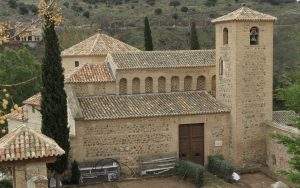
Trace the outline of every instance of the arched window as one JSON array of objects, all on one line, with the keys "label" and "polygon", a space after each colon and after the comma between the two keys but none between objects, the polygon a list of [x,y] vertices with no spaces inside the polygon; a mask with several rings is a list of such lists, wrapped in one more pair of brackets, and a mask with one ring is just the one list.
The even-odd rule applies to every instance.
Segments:
[{"label": "arched window", "polygon": [[220,59],[219,62],[219,75],[223,75],[224,69],[224,64],[223,60]]},{"label": "arched window", "polygon": [[166,78],[162,76],[158,78],[158,92],[162,93],[166,92]]},{"label": "arched window", "polygon": [[258,27],[252,27],[250,30],[250,45],[258,45],[259,43],[259,31]]},{"label": "arched window", "polygon": [[145,92],[148,93],[152,93],[153,91],[153,81],[152,77],[147,77],[145,80]]},{"label": "arched window", "polygon": [[32,36],[28,36],[28,41],[32,41]]},{"label": "arched window", "polygon": [[136,77],[132,80],[132,93],[135,94],[141,93],[140,92],[140,79]]},{"label": "arched window", "polygon": [[79,65],[79,61],[75,61],[75,67],[78,67]]},{"label": "arched window", "polygon": [[120,78],[119,85],[119,93],[122,94],[127,94],[127,79],[126,78],[122,78],[121,80]]},{"label": "arched window", "polygon": [[216,96],[216,75],[212,76],[212,81],[211,79],[212,83],[210,84],[212,84],[211,87],[211,91],[213,96]]},{"label": "arched window", "polygon": [[205,77],[203,76],[199,76],[197,79],[197,90],[205,90],[206,83],[205,82]]},{"label": "arched window", "polygon": [[179,77],[177,76],[172,76],[171,79],[171,91],[175,92],[173,91],[179,91]]},{"label": "arched window", "polygon": [[229,29],[225,28],[223,30],[223,45],[229,44],[228,43],[228,30]]},{"label": "arched window", "polygon": [[186,76],[184,79],[184,90],[187,91],[191,91],[192,89],[192,77],[190,76]]}]

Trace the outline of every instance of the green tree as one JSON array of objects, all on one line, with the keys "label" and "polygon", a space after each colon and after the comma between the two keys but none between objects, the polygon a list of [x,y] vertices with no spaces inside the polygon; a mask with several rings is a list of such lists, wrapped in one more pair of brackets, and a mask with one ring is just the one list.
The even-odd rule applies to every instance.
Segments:
[{"label": "green tree", "polygon": [[71,174],[72,172],[71,177],[71,184],[76,184],[77,186],[80,182],[80,176],[81,176],[79,168],[77,161],[74,160],[71,166],[72,166],[71,169]]},{"label": "green tree", "polygon": [[195,22],[192,22],[191,25],[190,41],[190,49],[192,50],[196,50],[200,49],[200,47],[197,34],[196,26]]},{"label": "green tree", "polygon": [[205,5],[208,6],[215,6],[217,2],[217,0],[206,0]]},{"label": "green tree", "polygon": [[[275,137],[279,142],[280,143],[287,147],[287,151],[291,156],[291,158],[289,162],[292,169],[292,170],[286,172],[287,175],[289,179],[293,182],[297,184],[300,184],[300,136],[290,136],[277,134]],[[279,96],[285,103],[288,108],[295,111],[296,113],[300,113],[300,80],[298,80],[298,81],[287,88],[283,89],[279,91]],[[300,118],[298,117],[299,118],[295,119],[295,124],[298,129],[300,129]]]},{"label": "green tree", "polygon": [[54,164],[48,164],[48,169],[55,173],[56,179],[58,180],[60,175],[67,169],[68,165],[68,156],[70,148],[69,137],[69,131],[67,117],[67,107],[66,94],[64,88],[64,78],[63,71],[60,54],[61,54],[57,35],[55,31],[55,23],[47,13],[44,17],[44,24],[43,33],[45,49],[45,53],[43,58],[42,67],[42,76],[43,86],[41,94],[42,98],[41,104],[42,124],[42,133],[54,139],[57,143],[65,152],[65,154],[57,158]]},{"label": "green tree", "polygon": [[144,46],[145,44],[145,50],[148,51],[153,51],[153,44],[152,40],[151,29],[149,23],[149,21],[147,17],[145,17],[144,24],[145,24],[144,33],[144,37],[145,41]]},{"label": "green tree", "polygon": [[41,87],[41,66],[33,56],[27,48],[21,48],[16,50],[7,49],[0,52],[0,88],[6,88],[12,96],[14,103],[21,105],[24,100],[35,94],[40,91]]}]

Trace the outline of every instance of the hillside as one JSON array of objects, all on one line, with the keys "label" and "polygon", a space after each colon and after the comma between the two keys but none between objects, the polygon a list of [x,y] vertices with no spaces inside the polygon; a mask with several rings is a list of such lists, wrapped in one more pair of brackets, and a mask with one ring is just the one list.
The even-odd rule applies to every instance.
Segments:
[{"label": "hillside", "polygon": [[[280,80],[286,71],[293,70],[300,62],[300,4],[293,0],[217,0],[215,6],[208,6],[207,1],[213,2],[215,0],[180,0],[171,7],[169,3],[175,0],[69,0],[61,0],[61,5],[64,17],[64,22],[62,26],[59,30],[61,45],[63,49],[69,47],[94,33],[100,28],[111,35],[143,50],[143,18],[148,15],[151,24],[155,50],[174,49],[189,49],[188,36],[189,38],[189,25],[190,21],[195,21],[198,28],[198,32],[201,48],[214,48],[214,28],[210,21],[212,19],[227,13],[238,8],[244,3],[249,7],[278,17],[275,27],[275,48],[274,52],[275,60],[275,81]],[[33,5],[36,5],[37,0],[2,0],[0,3],[0,20],[8,20],[29,21],[35,18]],[[28,8],[28,13],[21,15],[20,6]],[[16,1],[17,6],[12,8],[10,1]]]}]

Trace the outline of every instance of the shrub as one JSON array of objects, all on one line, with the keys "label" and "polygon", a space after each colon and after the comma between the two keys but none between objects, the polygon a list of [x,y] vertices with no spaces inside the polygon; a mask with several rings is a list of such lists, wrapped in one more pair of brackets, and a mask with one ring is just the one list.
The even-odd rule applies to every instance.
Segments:
[{"label": "shrub", "polygon": [[215,6],[217,2],[217,0],[206,0],[205,5],[208,6]]},{"label": "shrub", "polygon": [[216,175],[220,178],[224,179],[226,181],[230,182],[232,179],[232,173],[234,172],[234,168],[228,161],[224,160],[223,156],[219,155],[208,156],[208,165],[207,167],[208,171],[215,175]]},{"label": "shrub", "polygon": [[71,165],[71,171],[72,175],[71,173],[70,183],[73,184],[77,184],[75,185],[79,184],[80,180],[80,175],[81,177],[80,171],[78,165],[78,163],[74,160],[72,164]]},{"label": "shrub", "polygon": [[37,15],[38,11],[38,7],[36,5],[32,4],[33,5],[29,5],[28,7],[33,14],[36,15]]},{"label": "shrub", "polygon": [[84,17],[89,18],[90,16],[90,15],[89,11],[85,11],[83,14]]},{"label": "shrub", "polygon": [[0,181],[0,187],[3,188],[13,188],[12,182],[9,180],[4,179]]},{"label": "shrub", "polygon": [[154,9],[156,10],[154,11],[156,15],[161,15],[162,13],[162,9],[160,8],[156,8],[158,9]]},{"label": "shrub", "polygon": [[183,6],[182,8],[181,6],[181,11],[183,12],[187,12],[188,11],[188,7]]},{"label": "shrub", "polygon": [[8,3],[9,7],[14,8],[14,9],[17,8],[17,4],[16,0],[9,0]]},{"label": "shrub", "polygon": [[20,3],[19,6],[19,13],[23,15],[30,13],[29,12],[27,7],[24,3]]},{"label": "shrub", "polygon": [[181,160],[183,161],[178,161],[175,166],[175,174],[184,178],[189,178],[193,179],[193,180],[197,186],[197,187],[201,187],[203,184],[203,175],[205,170],[204,167],[198,164],[189,161],[185,161]]},{"label": "shrub", "polygon": [[146,3],[151,6],[154,6],[155,4],[155,0],[146,0]]},{"label": "shrub", "polygon": [[69,2],[66,1],[62,4],[67,8],[69,8]]},{"label": "shrub", "polygon": [[174,8],[180,5],[180,2],[176,0],[174,0],[170,2],[169,5],[169,6],[173,6]]}]

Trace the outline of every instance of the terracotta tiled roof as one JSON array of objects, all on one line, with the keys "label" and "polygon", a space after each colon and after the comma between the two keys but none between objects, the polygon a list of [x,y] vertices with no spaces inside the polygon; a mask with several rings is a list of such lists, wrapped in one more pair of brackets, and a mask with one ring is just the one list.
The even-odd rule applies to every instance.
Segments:
[{"label": "terracotta tiled roof", "polygon": [[225,112],[229,112],[228,108],[218,103],[211,95],[204,91],[199,92],[188,92],[166,93],[147,94],[131,95],[108,95],[104,96],[82,97],[78,98],[83,115],[83,119],[88,120],[113,119],[123,118],[140,117],[170,116],[175,115],[203,114],[220,113]]},{"label": "terracotta tiled roof", "polygon": [[109,59],[115,65],[116,69],[128,69],[151,68],[167,68],[188,67],[211,66],[215,65],[215,50],[179,50],[177,51],[154,51],[132,52],[116,53],[112,53]]},{"label": "terracotta tiled roof", "polygon": [[295,119],[297,116],[297,114],[293,111],[274,111],[273,114],[273,122],[278,123],[276,124],[289,125],[294,125],[295,123],[294,124]]},{"label": "terracotta tiled roof", "polygon": [[106,82],[113,81],[114,79],[110,69],[107,64],[97,64],[93,65],[89,64],[84,64],[83,66],[79,67],[74,72],[70,74],[66,80],[67,83],[85,83],[102,82]]},{"label": "terracotta tiled roof", "polygon": [[29,159],[35,159],[49,157],[53,157],[63,155],[65,152],[58,145],[54,140],[42,134],[35,131],[24,125],[22,125],[10,133],[6,135],[0,139],[0,162],[9,161],[15,161]]},{"label": "terracotta tiled roof", "polygon": [[20,106],[20,110],[15,110],[12,112],[6,115],[7,118],[12,120],[16,120],[19,121],[24,122],[28,120],[28,114],[23,105],[21,108]]},{"label": "terracotta tiled roof", "polygon": [[23,100],[23,104],[25,104],[33,106],[39,109],[40,109],[41,105],[41,93],[37,93],[37,94],[32,96],[32,97],[29,98],[24,101]]},{"label": "terracotta tiled roof", "polygon": [[62,52],[62,56],[81,56],[100,55],[105,55],[110,52],[127,51],[139,51],[138,49],[120,41],[105,34],[99,33],[96,34],[77,44],[67,49],[66,49]]},{"label": "terracotta tiled roof", "polygon": [[277,18],[270,15],[265,14],[251,9],[247,7],[244,6],[234,11],[216,19],[212,20],[213,23],[219,22],[230,21],[275,21]]}]

